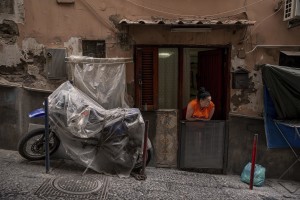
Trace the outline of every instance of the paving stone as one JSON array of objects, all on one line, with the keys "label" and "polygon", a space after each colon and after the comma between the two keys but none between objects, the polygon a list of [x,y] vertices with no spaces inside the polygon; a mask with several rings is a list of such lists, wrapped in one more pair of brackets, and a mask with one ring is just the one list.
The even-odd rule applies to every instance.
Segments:
[{"label": "paving stone", "polygon": [[[300,182],[271,179],[267,179],[262,187],[254,187],[253,190],[249,190],[249,185],[240,181],[240,176],[232,175],[215,175],[202,173],[190,172],[172,169],[148,167],[146,170],[147,179],[143,181],[136,181],[133,177],[125,178],[120,178],[117,176],[102,175],[92,170],[88,170],[84,176],[99,179],[104,176],[109,180],[107,183],[105,190],[106,199],[117,200],[122,200],[124,199],[133,200],[137,199],[142,200],[158,199],[187,200],[215,199],[229,200],[252,199],[265,200],[300,199],[300,188]],[[30,162],[22,158],[16,151],[0,150],[0,199],[6,200],[33,199],[42,199],[37,194],[38,189],[48,180],[56,180],[62,177],[69,177],[82,176],[85,168],[70,160],[55,159],[51,161],[51,170],[49,174],[45,173],[45,165],[44,161],[38,161]],[[58,196],[50,196],[43,199],[73,199],[66,196],[62,197]]]},{"label": "paving stone", "polygon": [[192,185],[190,186],[196,185],[200,187],[217,187],[217,183],[215,179],[210,174],[206,174],[191,172],[186,172],[172,169],[168,169],[149,168],[146,172],[148,175],[148,179],[152,181],[162,181],[170,182],[187,185]]}]

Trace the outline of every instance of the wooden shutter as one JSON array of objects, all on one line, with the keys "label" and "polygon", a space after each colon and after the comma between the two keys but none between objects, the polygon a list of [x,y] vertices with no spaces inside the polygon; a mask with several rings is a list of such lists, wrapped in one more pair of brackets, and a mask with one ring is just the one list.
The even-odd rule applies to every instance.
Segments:
[{"label": "wooden shutter", "polygon": [[140,108],[142,110],[154,110],[158,108],[158,49],[153,47],[149,47],[139,48],[139,46],[136,50],[136,54],[135,77],[135,89],[136,93],[135,102],[135,106]]}]

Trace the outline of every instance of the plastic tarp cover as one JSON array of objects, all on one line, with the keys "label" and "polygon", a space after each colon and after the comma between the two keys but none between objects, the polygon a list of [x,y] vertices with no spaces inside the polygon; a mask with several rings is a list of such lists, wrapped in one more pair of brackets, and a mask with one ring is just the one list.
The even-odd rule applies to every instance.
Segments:
[{"label": "plastic tarp cover", "polygon": [[262,74],[264,83],[267,88],[275,107],[277,115],[277,119],[300,119],[300,100],[299,102],[300,96],[300,68],[294,68],[282,66],[268,65],[262,66]]},{"label": "plastic tarp cover", "polygon": [[61,143],[65,149],[67,154],[76,162],[101,173],[116,174],[122,177],[128,177],[135,164],[138,154],[140,153],[143,141],[145,127],[143,119],[139,110],[134,108],[117,108],[109,110],[105,109],[81,91],[75,87],[69,82],[65,82],[52,93],[49,97],[49,121],[51,129],[59,136]]},{"label": "plastic tarp cover", "polygon": [[72,56],[67,58],[69,70],[71,71],[73,84],[79,89],[100,104],[103,108],[108,109],[120,107],[123,108],[129,108],[128,104],[126,100],[127,95],[126,90],[126,68],[125,64],[129,60],[125,58],[97,58],[81,56]]},{"label": "plastic tarp cover", "polygon": [[[293,127],[278,123],[278,129],[275,124],[275,120],[277,116],[276,110],[274,104],[266,87],[265,85],[264,88],[264,121],[267,144],[268,148],[289,148],[289,144],[293,147],[295,147],[300,148],[300,136],[298,136],[296,131],[294,127]],[[280,129],[286,139],[286,141],[283,137],[280,132]]]}]

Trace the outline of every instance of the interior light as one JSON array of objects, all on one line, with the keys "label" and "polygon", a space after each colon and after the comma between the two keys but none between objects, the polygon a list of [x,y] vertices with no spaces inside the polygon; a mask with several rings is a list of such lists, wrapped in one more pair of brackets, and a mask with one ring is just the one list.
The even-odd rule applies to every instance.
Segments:
[{"label": "interior light", "polygon": [[160,58],[167,58],[171,56],[173,54],[166,52],[160,52],[159,55]]}]

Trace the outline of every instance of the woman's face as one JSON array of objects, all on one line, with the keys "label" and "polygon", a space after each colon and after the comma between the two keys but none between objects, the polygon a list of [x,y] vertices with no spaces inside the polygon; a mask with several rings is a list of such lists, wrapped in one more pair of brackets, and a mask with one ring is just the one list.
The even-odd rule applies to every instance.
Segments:
[{"label": "woman's face", "polygon": [[203,107],[208,107],[210,104],[211,100],[211,96],[209,96],[204,99],[200,99],[200,106]]}]

